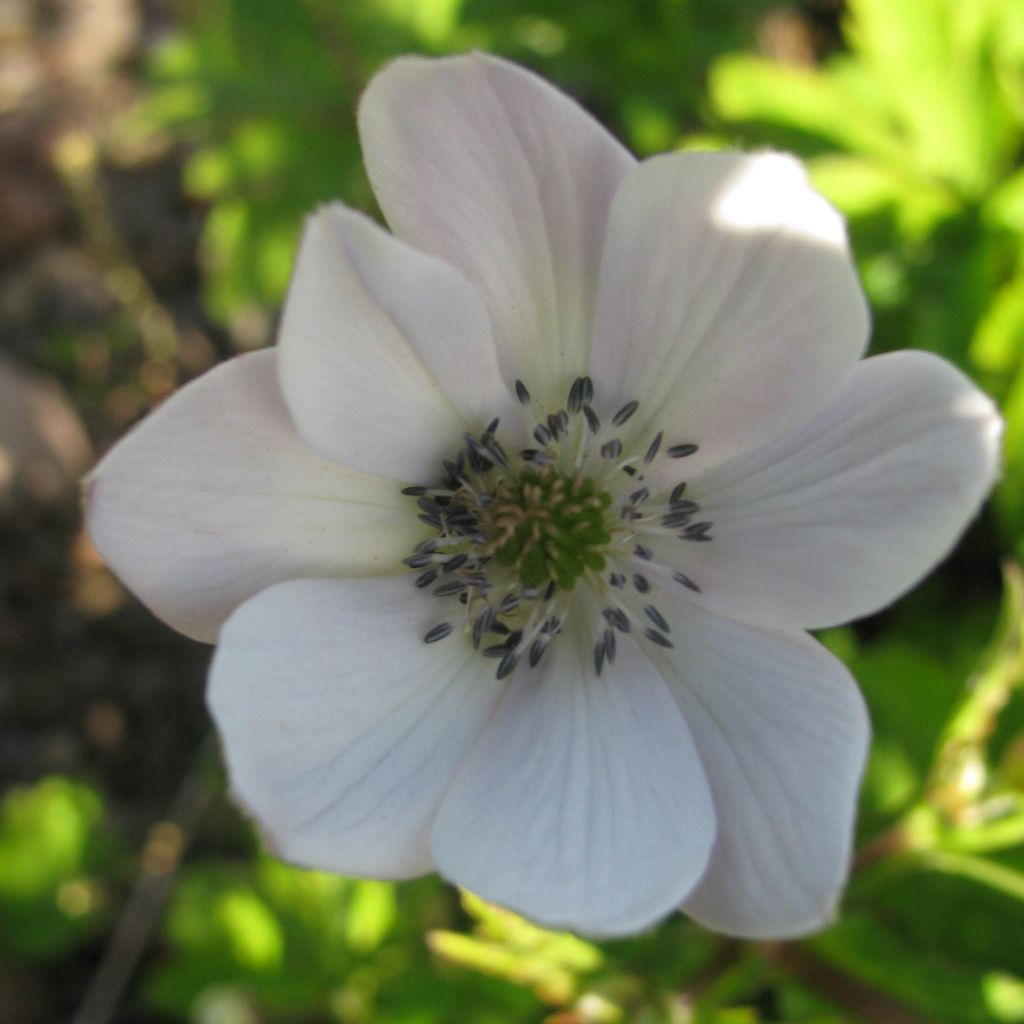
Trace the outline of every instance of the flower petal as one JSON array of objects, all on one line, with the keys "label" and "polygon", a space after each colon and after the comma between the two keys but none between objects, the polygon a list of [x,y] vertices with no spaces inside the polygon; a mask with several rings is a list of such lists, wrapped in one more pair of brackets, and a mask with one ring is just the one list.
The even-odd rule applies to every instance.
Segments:
[{"label": "flower petal", "polygon": [[438,870],[453,881],[546,925],[597,935],[621,934],[648,926],[672,910],[702,876],[716,824],[705,777],[686,726],[660,677],[631,640],[621,643],[617,664],[595,679],[589,650],[570,631],[554,641],[537,671],[520,667],[476,749],[459,770],[438,811],[431,842]]},{"label": "flower petal", "polygon": [[[819,410],[839,388],[865,347],[869,325],[867,308],[847,246],[842,218],[810,187],[800,166],[793,159],[775,154],[682,153],[656,157],[638,166],[624,181],[613,203],[601,272],[591,369],[598,393],[610,407],[639,399],[640,410],[630,425],[635,432],[665,430],[666,445],[697,443],[700,449],[687,460],[691,473],[773,439]],[[655,465],[665,473],[678,468],[665,458]]]},{"label": "flower petal", "polygon": [[422,534],[407,498],[402,498],[393,482],[351,471],[316,454],[298,437],[277,386],[275,351],[269,350],[240,357],[218,367],[179,391],[110,451],[86,483],[87,526],[95,544],[115,573],[161,618],[193,638],[213,642],[223,621],[240,603],[273,583],[296,577],[391,574]]},{"label": "flower petal", "polygon": [[427,645],[422,638],[436,622],[437,607],[405,577],[373,580],[295,581],[274,586],[242,606],[225,624],[212,666],[208,702],[223,739],[233,792],[259,821],[274,852],[293,863],[341,873],[390,878],[412,877],[433,870],[427,839],[435,808],[457,765],[479,737],[499,695],[500,685],[462,635]]},{"label": "flower petal", "polygon": [[710,929],[748,938],[784,938],[808,933],[829,923],[848,871],[856,799],[869,739],[869,723],[858,689],[842,664],[806,634],[775,631],[739,624],[681,601],[673,630],[674,650],[653,653],[690,727],[711,788],[718,825],[717,839],[706,874],[681,907]]},{"label": "flower petal", "polygon": [[700,517],[714,522],[711,543],[660,542],[654,546],[659,556],[702,586],[700,600],[734,618],[785,627],[822,628],[873,612],[905,592],[947,554],[980,505],[997,472],[1000,420],[990,401],[964,376],[940,358],[921,352],[899,352],[872,358],[859,365],[837,400],[800,430],[693,481],[690,492],[701,505]]},{"label": "flower petal", "polygon": [[574,102],[531,73],[494,57],[475,54],[439,60],[404,57],[373,78],[361,102],[359,124],[366,165],[379,202],[394,233],[462,270],[478,287],[489,307],[506,382],[520,376],[545,407],[556,408],[570,382],[585,366],[598,268],[608,209],[617,185],[634,162],[627,152]]},{"label": "flower petal", "polygon": [[336,204],[318,211],[307,224],[284,312],[279,340],[281,388],[300,432],[319,451],[355,469],[422,484],[436,479],[441,459],[448,456],[467,429],[480,430],[496,415],[508,417],[516,402],[500,377],[486,311],[471,285],[458,271],[394,238],[363,215]]}]

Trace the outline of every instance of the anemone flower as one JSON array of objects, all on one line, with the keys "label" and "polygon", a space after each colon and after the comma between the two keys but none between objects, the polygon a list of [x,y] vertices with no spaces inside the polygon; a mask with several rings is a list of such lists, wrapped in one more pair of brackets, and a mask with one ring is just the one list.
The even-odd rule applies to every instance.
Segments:
[{"label": "anemone flower", "polygon": [[713,930],[749,937],[797,936],[828,923],[848,870],[856,796],[870,734],[864,706],[848,670],[806,632],[872,613],[903,593],[948,552],[992,485],[1000,423],[990,403],[959,371],[932,355],[909,351],[862,360],[870,323],[841,220],[791,158],[773,153],[675,152],[638,163],[574,102],[527,71],[488,56],[397,60],[374,78],[360,103],[359,128],[370,179],[392,232],[338,204],[308,219],[275,348],[237,357],[185,387],[111,450],[87,484],[89,530],[110,566],[157,615],[189,637],[217,644],[208,690],[235,793],[279,856],[303,866],[394,880],[433,872],[546,924],[604,936],[643,929],[678,907]]}]

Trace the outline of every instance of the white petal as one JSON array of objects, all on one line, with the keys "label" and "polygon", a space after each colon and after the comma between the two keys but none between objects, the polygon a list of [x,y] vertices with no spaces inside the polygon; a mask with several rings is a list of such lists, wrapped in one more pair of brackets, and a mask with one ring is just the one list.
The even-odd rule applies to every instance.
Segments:
[{"label": "white petal", "polygon": [[[800,166],[790,158],[775,154],[685,153],[657,157],[638,166],[624,181],[613,203],[601,273],[591,369],[598,395],[611,407],[634,399],[642,403],[630,426],[635,432],[665,430],[665,444],[697,443],[700,450],[687,460],[690,473],[770,440],[811,416],[836,392],[867,344],[868,312],[851,259],[841,218],[808,184]],[[655,465],[671,472],[671,459]]]},{"label": "white petal", "polygon": [[692,733],[711,788],[718,825],[717,839],[707,873],[682,908],[712,930],[749,938],[787,938],[812,931],[829,923],[848,871],[857,794],[869,739],[869,725],[861,696],[844,666],[807,635],[744,626],[679,601],[672,616],[674,649],[652,655],[672,689]]},{"label": "white petal", "polygon": [[392,237],[366,217],[336,204],[318,211],[307,224],[283,316],[279,342],[281,382],[285,398],[302,435],[324,454],[356,469],[422,484],[436,479],[442,458],[449,456],[467,429],[479,431],[495,416],[508,417],[515,401],[500,377],[486,311],[471,285],[458,271]]},{"label": "white petal", "polygon": [[670,541],[654,545],[660,558],[673,563],[702,587],[701,600],[736,619],[791,627],[822,628],[873,612],[905,592],[946,555],[979,507],[997,472],[1000,421],[990,401],[951,365],[928,353],[900,352],[869,359],[858,366],[842,393],[824,412],[796,432],[692,482],[691,494],[701,505],[700,519],[713,521],[712,542],[700,544]]},{"label": "white petal", "polygon": [[520,666],[478,746],[459,771],[443,801],[431,837],[438,870],[457,883],[544,924],[594,935],[620,934],[646,927],[671,911],[692,888],[704,870],[716,828],[706,780],[687,728],[663,681],[630,639],[623,642],[614,667],[595,679],[589,650],[569,631],[553,641],[537,672]]},{"label": "white petal", "polygon": [[296,864],[342,873],[387,878],[413,877],[433,869],[427,839],[435,808],[457,765],[478,739],[501,691],[489,667],[461,634],[427,645],[422,638],[445,609],[405,578],[295,581],[275,586],[243,605],[225,624],[210,673],[209,704],[222,736],[233,792],[257,819],[275,853]]},{"label": "white petal", "polygon": [[458,267],[476,284],[488,304],[507,382],[521,376],[543,405],[556,409],[573,377],[584,370],[606,215],[617,185],[634,162],[624,149],[574,102],[527,71],[493,57],[473,54],[440,60],[405,58],[392,64],[372,80],[361,102],[359,124],[366,164],[378,201],[395,233]]},{"label": "white petal", "polygon": [[111,450],[86,483],[87,528],[111,568],[156,614],[187,635],[212,643],[223,620],[243,601],[272,584],[289,578],[393,573],[401,569],[400,561],[422,535],[409,499],[401,496],[394,482],[351,471],[316,454],[297,435],[277,386],[275,353],[271,350],[245,355],[220,366],[179,391]]}]

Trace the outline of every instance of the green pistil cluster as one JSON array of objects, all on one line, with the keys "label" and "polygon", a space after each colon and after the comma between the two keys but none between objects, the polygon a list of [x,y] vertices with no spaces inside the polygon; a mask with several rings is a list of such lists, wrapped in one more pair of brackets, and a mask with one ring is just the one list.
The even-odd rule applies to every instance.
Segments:
[{"label": "green pistil cluster", "polygon": [[523,586],[537,588],[552,582],[568,592],[587,571],[602,572],[606,566],[605,550],[612,540],[607,514],[613,498],[591,478],[566,473],[547,465],[541,468],[525,468],[515,478],[503,477],[481,519],[485,534],[489,537],[494,559],[500,565],[514,567]]}]

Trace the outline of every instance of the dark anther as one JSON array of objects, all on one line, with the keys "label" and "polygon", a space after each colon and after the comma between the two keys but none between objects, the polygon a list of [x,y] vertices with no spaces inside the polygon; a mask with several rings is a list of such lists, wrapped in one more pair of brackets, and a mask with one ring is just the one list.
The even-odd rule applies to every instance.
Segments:
[{"label": "dark anther", "polygon": [[462,579],[455,579],[442,584],[436,588],[433,592],[435,596],[442,597],[452,596],[456,594],[460,594],[468,588],[468,582]]},{"label": "dark anther", "polygon": [[603,644],[606,654],[606,659],[609,664],[613,663],[616,652],[616,640],[614,631],[611,629],[605,629],[603,636]]},{"label": "dark anther", "polygon": [[708,532],[714,524],[705,520],[687,527],[680,536],[683,539],[693,541],[710,541],[712,538],[708,536]]},{"label": "dark anther", "polygon": [[688,589],[694,592],[700,593],[700,587],[691,579],[682,572],[677,571],[673,575],[673,579]]},{"label": "dark anther", "polygon": [[654,438],[650,444],[644,456],[643,460],[645,464],[650,464],[656,456],[661,444],[663,436],[663,432],[659,432]]},{"label": "dark anther", "polygon": [[620,408],[611,421],[616,427],[621,426],[627,422],[630,417],[636,412],[639,404],[636,400],[628,402]]},{"label": "dark anther", "polygon": [[689,443],[673,445],[667,449],[667,454],[672,458],[681,458],[689,456],[698,451],[698,444]]},{"label": "dark anther", "polygon": [[661,630],[667,634],[671,631],[670,626],[658,609],[652,605],[648,605],[644,607],[644,611],[648,618]]},{"label": "dark anther", "polygon": [[690,523],[692,517],[689,513],[682,511],[667,513],[662,519],[662,525],[667,528],[674,529],[683,527]]},{"label": "dark anther", "polygon": [[424,637],[424,642],[430,644],[445,638],[453,632],[453,627],[451,623],[446,622],[437,625],[428,631]]},{"label": "dark anther", "polygon": [[567,403],[568,411],[574,414],[580,411],[582,405],[583,377],[578,377],[573,381],[568,394]]},{"label": "dark anther", "polygon": [[497,680],[502,680],[512,673],[519,659],[519,655],[514,651],[508,651],[499,664],[496,674]]},{"label": "dark anther", "polygon": [[645,637],[658,645],[670,649],[674,647],[673,643],[661,633],[652,628],[647,628],[644,632]]}]

